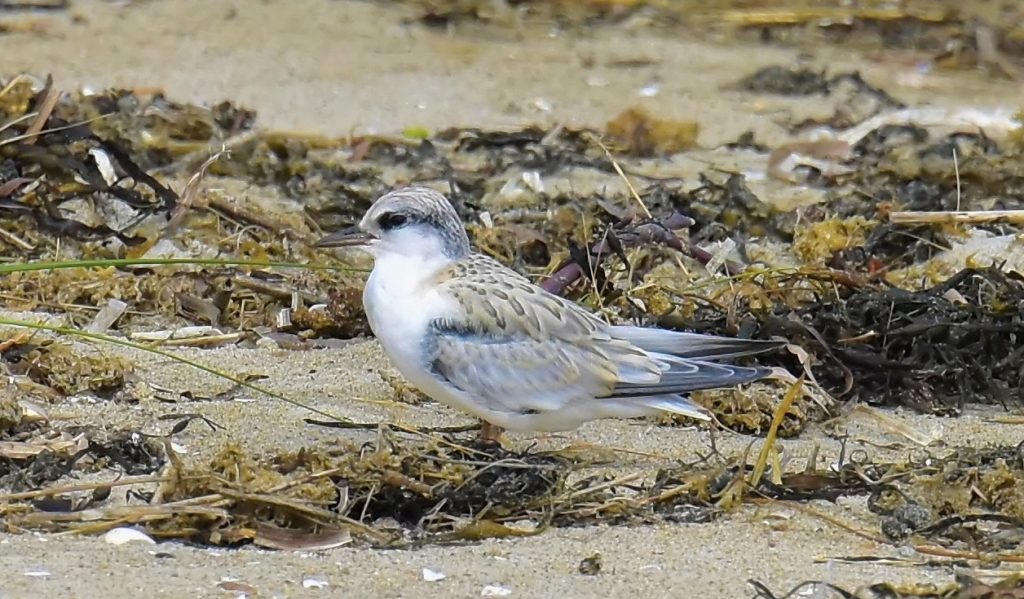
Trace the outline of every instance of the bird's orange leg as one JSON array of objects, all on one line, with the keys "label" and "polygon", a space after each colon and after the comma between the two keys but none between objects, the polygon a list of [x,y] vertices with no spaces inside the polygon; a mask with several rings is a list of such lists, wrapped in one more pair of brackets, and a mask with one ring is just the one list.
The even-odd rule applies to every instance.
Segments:
[{"label": "bird's orange leg", "polygon": [[479,438],[480,440],[486,443],[501,446],[501,438],[504,430],[503,428],[483,420]]}]

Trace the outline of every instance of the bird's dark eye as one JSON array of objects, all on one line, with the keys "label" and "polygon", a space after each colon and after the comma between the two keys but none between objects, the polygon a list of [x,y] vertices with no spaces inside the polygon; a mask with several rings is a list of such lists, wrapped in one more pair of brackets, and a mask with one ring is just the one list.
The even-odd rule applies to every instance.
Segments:
[{"label": "bird's dark eye", "polygon": [[378,219],[378,224],[382,230],[390,230],[398,228],[407,223],[408,218],[406,215],[398,213],[393,213],[389,212],[381,215]]}]

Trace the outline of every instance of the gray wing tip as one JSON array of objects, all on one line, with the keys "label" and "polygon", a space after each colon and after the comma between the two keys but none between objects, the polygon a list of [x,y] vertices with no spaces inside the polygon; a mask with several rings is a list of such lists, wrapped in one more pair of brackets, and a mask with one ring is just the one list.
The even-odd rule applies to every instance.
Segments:
[{"label": "gray wing tip", "polygon": [[620,384],[614,389],[613,397],[639,397],[670,394],[682,394],[700,390],[721,389],[754,382],[770,377],[774,372],[772,368],[759,366],[751,367],[704,361],[688,361],[688,365],[697,367],[696,371],[690,369],[666,373],[660,382],[652,384]]},{"label": "gray wing tip", "polygon": [[781,348],[787,345],[789,342],[784,339],[753,339],[729,337],[715,337],[719,339],[727,339],[739,344],[748,345],[751,347],[760,347],[764,348],[762,351]]},{"label": "gray wing tip", "polygon": [[770,367],[758,366],[753,367],[733,367],[738,369],[742,368],[742,369],[750,371],[749,378],[747,382],[751,382],[768,378],[774,374],[774,369]]},{"label": "gray wing tip", "polygon": [[622,326],[611,327],[613,336],[627,341],[646,351],[666,354],[688,359],[716,361],[769,352],[785,347],[789,342],[783,339],[760,340],[729,337],[690,332],[675,331],[657,328]]}]

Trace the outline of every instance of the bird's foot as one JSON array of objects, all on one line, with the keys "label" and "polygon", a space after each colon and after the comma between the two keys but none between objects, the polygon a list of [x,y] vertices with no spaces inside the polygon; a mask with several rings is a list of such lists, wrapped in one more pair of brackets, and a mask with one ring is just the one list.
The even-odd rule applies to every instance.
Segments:
[{"label": "bird's foot", "polygon": [[501,427],[485,421],[482,421],[481,429],[478,438],[478,442],[485,446],[502,448],[502,435],[505,430]]}]

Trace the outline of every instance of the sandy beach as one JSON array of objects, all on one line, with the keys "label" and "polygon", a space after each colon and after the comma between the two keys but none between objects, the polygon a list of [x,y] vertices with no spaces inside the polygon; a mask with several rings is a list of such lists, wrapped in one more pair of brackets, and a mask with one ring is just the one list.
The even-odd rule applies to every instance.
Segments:
[{"label": "sandy beach", "polygon": [[[770,148],[793,138],[779,120],[799,114],[809,118],[831,114],[832,106],[820,96],[768,97],[733,91],[729,85],[760,67],[779,64],[857,72],[912,106],[963,107],[990,110],[1020,107],[1020,83],[969,70],[923,72],[912,53],[894,50],[884,57],[827,46],[800,48],[688,36],[641,27],[567,32],[521,24],[496,30],[464,24],[448,30],[421,26],[409,5],[318,0],[214,1],[191,0],[118,2],[80,0],[53,14],[2,16],[39,23],[29,32],[0,33],[0,72],[6,77],[23,72],[52,76],[61,89],[159,88],[176,101],[210,105],[227,99],[258,112],[260,127],[322,135],[397,134],[412,126],[434,131],[458,125],[494,129],[539,125],[602,126],[626,108],[638,105],[667,118],[696,119],[702,124],[693,166],[706,159],[736,164],[713,150],[749,131]],[[861,497],[793,505],[778,501],[746,505],[708,523],[586,526],[548,529],[535,536],[397,550],[370,549],[354,545],[317,553],[196,547],[175,542],[110,544],[102,538],[40,533],[0,534],[0,598],[145,596],[166,597],[646,597],[742,598],[756,596],[748,580],[761,581],[780,597],[804,581],[820,581],[851,590],[881,582],[946,584],[954,580],[954,568],[847,562],[838,558],[858,556],[913,557],[912,547],[873,542],[823,519],[821,513],[858,529],[878,531],[878,520]],[[260,384],[342,417],[361,422],[388,421],[423,427],[469,424],[471,419],[433,402],[413,404],[395,402],[397,375],[374,339],[363,338],[333,347],[296,351],[271,347],[183,349],[180,354],[230,372],[263,374]],[[376,432],[325,429],[304,423],[302,409],[244,390],[227,399],[207,401],[188,407],[222,426],[218,431],[194,424],[175,438],[187,461],[203,462],[229,439],[257,456],[342,440],[357,443],[375,440]],[[642,472],[653,478],[660,468],[693,461],[711,446],[707,430],[642,422],[601,421],[558,435],[509,434],[513,447],[576,447],[621,450],[606,473]],[[991,422],[1007,413],[996,407],[969,407],[963,417],[943,418],[900,409],[884,413],[944,448],[1016,444],[1024,432],[1022,425]],[[160,401],[110,402],[77,396],[46,407],[52,421],[83,426],[165,432],[174,424],[157,418],[171,409]],[[124,348],[101,349],[132,360],[145,383],[213,397],[231,384],[188,367]],[[878,458],[900,459],[919,448],[871,419],[850,415],[844,425],[851,445]],[[841,445],[815,423],[796,438],[781,441],[787,459],[799,462],[814,454],[821,466],[837,460]],[[764,438],[724,433],[715,442],[723,454],[759,448]],[[579,563],[599,552],[603,566],[595,576],[581,573]],[[758,193],[789,193],[779,182],[760,181]],[[840,597],[824,588],[799,597]]]}]

